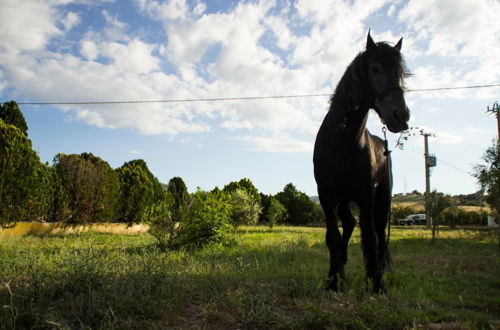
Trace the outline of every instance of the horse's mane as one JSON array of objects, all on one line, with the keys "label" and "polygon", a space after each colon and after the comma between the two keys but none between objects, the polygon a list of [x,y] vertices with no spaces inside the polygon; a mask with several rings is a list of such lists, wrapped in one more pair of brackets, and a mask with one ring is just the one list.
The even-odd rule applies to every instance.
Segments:
[{"label": "horse's mane", "polygon": [[396,72],[404,87],[404,79],[410,75],[403,58],[400,52],[385,42],[377,42],[375,50],[365,50],[357,55],[347,68],[336,88],[330,100],[330,111],[335,110],[335,117],[340,120],[345,117],[347,111],[353,107],[358,106],[371,108],[376,97],[368,81],[367,72],[367,64],[369,59],[373,58],[383,66],[390,69],[388,71]]}]

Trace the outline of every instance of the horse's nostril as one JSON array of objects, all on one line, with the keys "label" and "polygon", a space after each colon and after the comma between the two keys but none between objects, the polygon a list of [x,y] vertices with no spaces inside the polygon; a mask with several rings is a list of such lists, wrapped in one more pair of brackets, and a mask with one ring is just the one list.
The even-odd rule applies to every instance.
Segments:
[{"label": "horse's nostril", "polygon": [[400,116],[398,115],[398,111],[396,111],[398,110],[394,111],[393,116],[395,120],[400,121]]}]

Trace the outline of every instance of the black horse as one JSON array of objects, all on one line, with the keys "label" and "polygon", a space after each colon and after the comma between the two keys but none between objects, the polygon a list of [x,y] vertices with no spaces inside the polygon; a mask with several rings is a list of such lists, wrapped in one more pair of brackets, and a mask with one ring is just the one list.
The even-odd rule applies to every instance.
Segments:
[{"label": "black horse", "polygon": [[[404,100],[403,80],[408,74],[401,54],[402,38],[394,47],[382,42],[375,43],[368,32],[366,51],[357,55],[340,80],[331,99],[330,108],[317,134],[314,151],[314,171],[320,202],[326,216],[326,241],[330,254],[330,268],[327,289],[338,291],[338,280],[345,278],[344,267],[347,260],[347,248],[355,223],[349,205],[350,201],[359,205],[362,246],[365,261],[367,282],[373,291],[378,293],[385,292],[382,281],[384,269],[391,264],[385,233],[391,201],[392,177],[389,159],[386,155],[383,141],[369,132],[365,127],[370,109],[374,109],[390,131],[395,133],[408,129],[409,111]],[[341,235],[337,223],[337,216],[341,219],[343,230]]]}]

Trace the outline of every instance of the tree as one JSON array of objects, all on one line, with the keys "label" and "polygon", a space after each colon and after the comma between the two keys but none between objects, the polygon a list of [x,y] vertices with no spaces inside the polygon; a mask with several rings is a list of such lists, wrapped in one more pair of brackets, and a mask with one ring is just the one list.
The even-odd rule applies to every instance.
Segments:
[{"label": "tree", "polygon": [[[438,228],[439,222],[438,218],[441,213],[447,208],[454,204],[453,198],[451,196],[443,194],[444,193],[439,193],[435,190],[430,193],[429,198],[429,206],[430,208],[429,213],[431,217],[432,221],[432,241],[435,241],[436,229]],[[429,221],[429,219],[426,220]]]},{"label": "tree", "polygon": [[261,202],[261,197],[257,189],[253,184],[251,180],[247,178],[243,178],[237,182],[233,181],[228,184],[224,186],[223,191],[228,192],[233,192],[237,190],[238,189],[242,189],[246,191],[251,196],[260,204]]},{"label": "tree", "polygon": [[267,220],[270,228],[273,228],[275,224],[283,220],[286,216],[286,210],[282,203],[279,202],[276,198],[272,197],[269,200],[269,204],[265,211],[265,217]]},{"label": "tree", "polygon": [[115,221],[119,197],[119,184],[118,177],[108,163],[97,157],[89,153],[84,153],[79,155],[75,154],[68,155],[62,154],[58,154],[54,160],[54,167],[59,179],[60,187],[57,188],[55,200],[55,205],[61,209],[54,211],[61,221],[76,224],[84,224],[92,222]]},{"label": "tree", "polygon": [[486,193],[486,201],[496,212],[498,216],[500,213],[500,153],[498,145],[498,141],[493,140],[491,145],[485,152],[482,158],[485,164],[479,164],[474,167],[474,174],[479,184],[481,185],[482,191]]},{"label": "tree", "polygon": [[257,224],[262,208],[256,199],[247,190],[243,189],[238,189],[230,193],[231,215],[231,224],[233,225],[235,232],[239,225],[253,225]]},{"label": "tree", "polygon": [[172,208],[172,212],[171,216],[172,216],[174,222],[178,222],[182,220],[181,218],[181,214],[186,206],[187,202],[189,196],[187,188],[182,178],[178,177],[174,177],[169,181],[167,191],[171,193],[173,200]]},{"label": "tree", "polygon": [[117,174],[109,164],[109,163],[96,156],[91,153],[83,153],[79,155],[84,160],[90,162],[96,168],[97,182],[94,194],[94,208],[93,221],[97,222],[110,221],[116,221],[118,214],[117,210],[120,196],[120,182]]},{"label": "tree", "polygon": [[291,182],[285,186],[283,191],[275,195],[276,199],[281,202],[286,209],[287,212],[286,221],[292,224],[299,225],[317,221],[316,215],[319,214],[315,210],[315,203],[311,201],[309,197],[304,193],[297,190],[295,186]]},{"label": "tree", "polygon": [[0,106],[0,118],[6,123],[14,126],[18,128],[23,134],[27,136],[28,128],[24,117],[18,105],[15,101],[6,102]]},{"label": "tree", "polygon": [[117,171],[120,182],[120,190],[121,192],[119,206],[119,217],[120,221],[128,223],[138,223],[142,221],[144,217],[146,208],[163,199],[165,191],[160,183],[149,170],[144,160],[139,159],[130,161],[121,166]]},{"label": "tree", "polygon": [[[497,223],[499,223],[500,217],[500,141],[494,139],[491,146],[484,152],[483,158],[484,164],[479,164],[474,167],[474,175],[481,186],[482,191],[486,193],[486,201],[496,213]],[[498,247],[500,250],[500,226],[498,227],[499,243]]]},{"label": "tree", "polygon": [[33,192],[36,188],[36,184],[37,174],[40,168],[40,160],[37,154],[32,148],[31,142],[27,137],[25,133],[15,126],[7,123],[0,119],[0,221],[0,225],[5,226],[17,221],[29,219],[29,212],[28,203],[33,196]]},{"label": "tree", "polygon": [[42,163],[36,168],[33,188],[30,197],[26,206],[29,215],[29,219],[43,221],[52,221],[51,216],[54,203],[55,182],[56,174],[53,168],[46,164]]}]

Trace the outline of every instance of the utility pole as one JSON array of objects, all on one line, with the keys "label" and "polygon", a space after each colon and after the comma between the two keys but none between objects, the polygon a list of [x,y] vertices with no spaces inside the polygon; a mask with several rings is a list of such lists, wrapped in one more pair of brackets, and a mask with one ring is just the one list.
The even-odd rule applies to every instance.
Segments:
[{"label": "utility pole", "polygon": [[424,137],[424,144],[425,172],[426,185],[425,198],[425,206],[426,220],[427,228],[431,228],[432,226],[432,220],[430,212],[430,199],[429,201],[430,193],[430,173],[429,160],[428,137],[431,135],[428,133],[421,133]]},{"label": "utility pole", "polygon": [[496,115],[497,120],[498,134],[498,147],[500,150],[500,107],[498,103],[499,102],[495,102],[491,109],[488,105],[487,110],[488,113],[492,113],[495,115]]},{"label": "utility pole", "polygon": [[[493,113],[495,116],[496,114],[497,122],[498,133],[497,138],[497,153],[500,153],[500,108],[497,100],[493,105],[491,109],[488,105],[487,109],[487,113]],[[498,243],[498,248],[500,251],[500,216],[498,213],[497,215],[498,235],[499,240]]]}]

